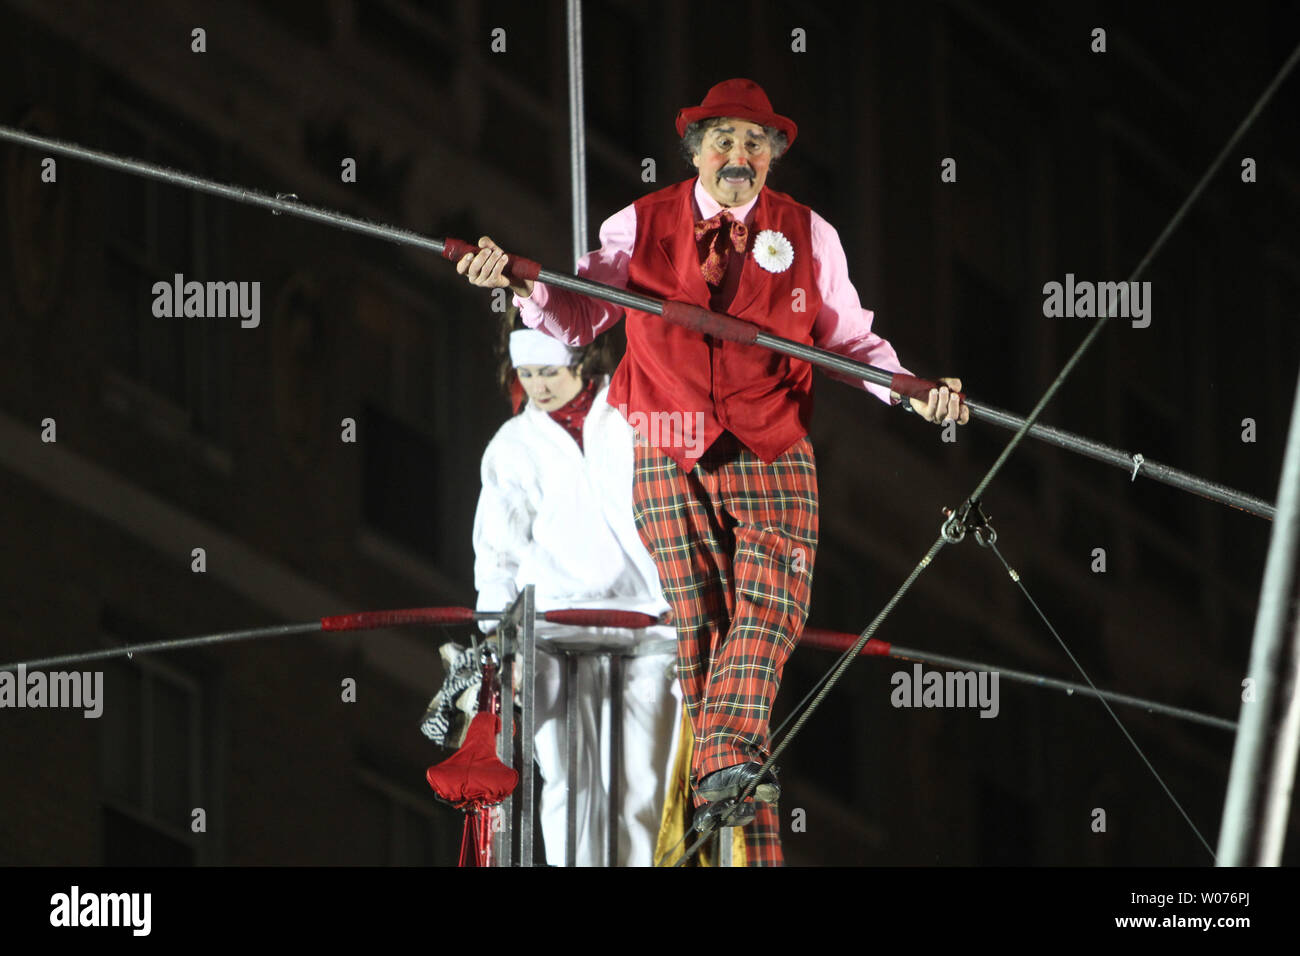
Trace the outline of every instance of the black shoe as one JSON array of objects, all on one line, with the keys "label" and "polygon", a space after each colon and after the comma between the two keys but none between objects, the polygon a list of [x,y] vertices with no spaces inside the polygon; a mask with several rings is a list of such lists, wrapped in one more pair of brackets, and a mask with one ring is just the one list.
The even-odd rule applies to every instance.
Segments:
[{"label": "black shoe", "polygon": [[[760,773],[761,763],[751,762],[744,764],[738,764],[712,773],[703,778],[695,789],[696,795],[710,804],[730,798],[735,798],[746,791],[751,781]],[[776,803],[780,795],[780,789],[774,768],[768,768],[751,794],[756,803]]]},{"label": "black shoe", "polygon": [[733,797],[700,806],[696,811],[692,823],[692,830],[698,833],[714,830],[721,827],[742,827],[753,821],[756,814],[756,804],[751,800],[738,805]]}]

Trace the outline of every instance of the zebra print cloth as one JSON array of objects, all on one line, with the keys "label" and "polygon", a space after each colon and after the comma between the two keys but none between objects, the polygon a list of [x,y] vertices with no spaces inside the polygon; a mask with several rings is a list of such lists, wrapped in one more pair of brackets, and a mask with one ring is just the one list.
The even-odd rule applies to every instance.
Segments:
[{"label": "zebra print cloth", "polygon": [[455,750],[462,744],[470,722],[477,711],[482,676],[478,647],[463,647],[453,641],[440,646],[439,652],[446,676],[441,687],[432,699],[421,722],[420,728],[423,734],[438,745]]}]

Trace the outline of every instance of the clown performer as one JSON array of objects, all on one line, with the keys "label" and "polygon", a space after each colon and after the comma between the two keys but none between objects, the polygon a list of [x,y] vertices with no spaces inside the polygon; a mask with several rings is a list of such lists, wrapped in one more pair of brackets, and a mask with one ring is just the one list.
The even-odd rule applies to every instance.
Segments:
[{"label": "clown performer", "polygon": [[[668,611],[653,563],[637,534],[632,510],[632,429],[606,400],[609,379],[600,368],[599,350],[571,350],[553,337],[523,327],[511,332],[515,310],[505,320],[508,343],[501,382],[522,387],[528,404],[497,431],[481,459],[482,488],[472,529],[479,610],[504,610],[529,583],[535,586],[536,609],[600,608],[638,611],[658,616]],[[640,630],[560,627],[539,622],[535,671],[536,716],[535,757],[543,779],[539,808],[547,863],[565,865],[568,789],[577,790],[576,866],[603,865],[608,826],[619,826],[618,861],[627,866],[651,866],[680,704],[674,673],[673,627],[659,626]],[[609,660],[603,655],[579,655],[577,686],[568,690],[579,698],[578,753],[569,761],[562,689],[563,660],[542,647],[596,642],[625,654],[620,819],[608,820],[610,768],[606,754],[610,721]],[[667,644],[667,651],[645,653],[653,643]]]},{"label": "clown performer", "polygon": [[[808,434],[812,400],[812,366],[806,361],[668,324],[660,317],[502,275],[507,255],[483,236],[478,253],[463,257],[456,267],[474,286],[512,288],[524,323],[571,345],[586,344],[626,313],[627,351],[612,380],[607,397],[638,430],[633,496],[638,529],[656,565],[677,626],[679,678],[694,734],[691,775],[698,827],[728,811],[728,825],[744,825],[748,865],[782,864],[776,807],[780,784],[770,769],[755,785],[752,802],[730,806],[757,776],[768,751],[769,718],[785,661],[802,633],[808,609],[819,518],[815,464]],[[683,152],[699,175],[647,195],[611,216],[600,229],[601,248],[579,260],[577,274],[596,281],[729,314],[773,333],[891,371],[905,372],[891,344],[872,331],[873,313],[861,307],[837,232],[812,209],[765,185],[771,166],[796,139],[797,124],[773,111],[766,93],[751,79],[730,79],[712,87],[700,105],[681,109],[675,121]],[[923,401],[909,399],[913,411],[933,423],[968,421],[957,378],[948,378]],[[897,405],[898,394],[834,371],[829,374]]]}]

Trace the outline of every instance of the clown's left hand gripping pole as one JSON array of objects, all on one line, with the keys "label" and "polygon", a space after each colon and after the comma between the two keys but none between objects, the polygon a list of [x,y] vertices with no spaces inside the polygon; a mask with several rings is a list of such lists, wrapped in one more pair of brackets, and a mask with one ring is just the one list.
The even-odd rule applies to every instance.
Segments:
[{"label": "clown's left hand gripping pole", "polygon": [[[890,389],[901,395],[925,401],[938,382],[883,370],[829,351],[764,332],[757,325],[693,305],[654,298],[541,267],[537,262],[511,255],[503,273],[514,282],[533,280],[628,308],[661,316],[666,320],[716,338],[765,348]],[[479,249],[459,239],[441,240],[296,201],[206,179],[158,165],[106,153],[0,125],[0,138],[39,150],[83,160],[115,170],[152,179],[378,238],[431,251],[453,262]],[[1040,440],[1131,472],[1135,479],[1139,470],[1150,478],[1271,520],[1275,509],[1270,503],[1236,490],[1065,431],[1035,423],[1027,433]],[[964,398],[972,416],[1017,432],[1026,419],[1000,409]]]}]

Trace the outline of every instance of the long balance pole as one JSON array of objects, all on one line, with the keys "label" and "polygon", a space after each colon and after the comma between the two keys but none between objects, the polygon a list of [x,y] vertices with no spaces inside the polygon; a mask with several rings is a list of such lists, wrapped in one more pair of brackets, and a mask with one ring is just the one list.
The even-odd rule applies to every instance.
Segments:
[{"label": "long balance pole", "polygon": [[[517,628],[527,610],[479,611],[465,607],[451,606],[371,611],[330,616],[313,621],[285,624],[119,646],[0,665],[0,672],[23,672],[104,660],[242,641],[320,633],[352,632],[406,626],[460,626],[484,620],[512,619]],[[1186,720],[1230,730],[1236,726],[1229,720],[1171,705],[1109,691],[1094,692],[1091,688],[1050,677],[891,644],[872,638],[860,652],[861,656],[881,656],[962,670],[995,672],[1008,679],[1087,696],[1097,696]],[[532,613],[534,620],[580,627],[612,627],[640,629],[662,623],[658,617],[636,611],[576,608]],[[857,643],[859,635],[805,627],[800,646],[843,652]]]},{"label": "long balance pole", "polygon": [[[504,272],[515,280],[537,280],[559,288],[656,315],[701,333],[744,344],[753,344],[876,384],[886,386],[902,395],[924,400],[937,382],[889,372],[834,353],[767,333],[750,323],[692,305],[663,300],[543,268],[534,261],[512,256]],[[206,193],[433,252],[453,262],[478,248],[458,239],[439,240],[401,229],[248,189],[223,184],[146,162],[117,156],[0,125],[1,139]],[[1035,423],[1027,433],[1040,440],[1111,465],[1202,496],[1272,521],[1274,505],[1226,486],[1056,428]],[[972,416],[1013,431],[1022,427],[1026,419],[986,404],[965,400]]]}]

